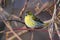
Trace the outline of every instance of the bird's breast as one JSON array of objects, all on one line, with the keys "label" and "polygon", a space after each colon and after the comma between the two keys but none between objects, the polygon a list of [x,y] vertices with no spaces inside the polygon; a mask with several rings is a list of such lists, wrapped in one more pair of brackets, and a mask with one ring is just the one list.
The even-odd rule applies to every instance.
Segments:
[{"label": "bird's breast", "polygon": [[25,23],[28,27],[32,27],[33,29],[36,25],[36,23],[33,19],[29,17],[25,17]]}]

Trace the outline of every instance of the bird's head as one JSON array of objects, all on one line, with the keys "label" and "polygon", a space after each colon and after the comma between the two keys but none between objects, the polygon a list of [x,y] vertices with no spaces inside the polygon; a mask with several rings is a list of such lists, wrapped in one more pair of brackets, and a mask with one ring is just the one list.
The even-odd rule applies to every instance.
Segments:
[{"label": "bird's head", "polygon": [[26,15],[24,16],[29,16],[27,15],[32,16],[33,16],[33,13],[30,11],[26,11]]},{"label": "bird's head", "polygon": [[30,11],[26,11],[25,19],[26,18],[32,18],[34,21],[36,18],[36,16]]}]

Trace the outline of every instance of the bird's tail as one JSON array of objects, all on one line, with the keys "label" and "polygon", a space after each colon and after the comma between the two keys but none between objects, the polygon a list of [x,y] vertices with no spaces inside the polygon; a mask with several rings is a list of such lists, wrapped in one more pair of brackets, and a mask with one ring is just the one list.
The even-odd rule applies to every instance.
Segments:
[{"label": "bird's tail", "polygon": [[51,18],[50,20],[44,21],[44,26],[48,26],[51,21]]},{"label": "bird's tail", "polygon": [[46,20],[48,21],[44,21],[44,26],[47,27],[51,21],[52,20]]},{"label": "bird's tail", "polygon": [[48,23],[44,23],[44,26],[48,26],[50,24]]}]

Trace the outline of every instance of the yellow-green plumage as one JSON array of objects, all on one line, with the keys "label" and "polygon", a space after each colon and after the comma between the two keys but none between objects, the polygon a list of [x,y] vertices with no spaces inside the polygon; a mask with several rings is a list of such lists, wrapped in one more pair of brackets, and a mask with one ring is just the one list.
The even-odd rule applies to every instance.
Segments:
[{"label": "yellow-green plumage", "polygon": [[30,17],[30,15],[26,16],[25,17],[25,24],[29,26],[27,27],[31,27],[35,26],[36,22]]},{"label": "yellow-green plumage", "polygon": [[26,25],[30,28],[37,28],[41,26],[42,24],[43,26],[43,22],[38,20],[32,13],[33,12],[28,12],[27,15],[26,15],[24,20]]}]

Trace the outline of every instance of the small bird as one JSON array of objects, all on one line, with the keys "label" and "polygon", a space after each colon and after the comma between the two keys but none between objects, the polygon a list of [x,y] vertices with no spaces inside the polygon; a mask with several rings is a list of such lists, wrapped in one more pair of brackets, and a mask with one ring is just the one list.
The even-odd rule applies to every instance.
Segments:
[{"label": "small bird", "polygon": [[31,11],[27,11],[25,17],[24,21],[27,27],[30,28],[34,29],[35,28],[44,28],[41,26],[46,25],[48,24],[46,24],[35,16]]}]

